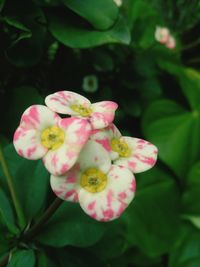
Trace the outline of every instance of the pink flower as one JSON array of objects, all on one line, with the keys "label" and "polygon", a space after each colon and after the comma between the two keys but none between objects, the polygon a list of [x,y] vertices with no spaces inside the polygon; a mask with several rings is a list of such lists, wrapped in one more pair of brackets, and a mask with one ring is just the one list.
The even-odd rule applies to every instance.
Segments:
[{"label": "pink flower", "polygon": [[174,49],[176,46],[176,39],[175,41],[174,37],[170,36],[166,43],[165,42],[165,46],[169,49]]},{"label": "pink flower", "polygon": [[170,49],[174,49],[176,46],[176,42],[175,38],[171,35],[170,30],[168,28],[162,27],[157,26],[156,28],[155,35],[155,39],[162,44],[166,46],[166,48]]},{"label": "pink flower", "polygon": [[45,166],[49,172],[55,175],[61,175],[70,169],[75,163],[82,148],[87,141],[91,132],[91,127],[88,121],[77,118],[68,118],[62,119],[55,113],[45,106],[41,105],[32,105],[23,114],[19,126],[15,132],[13,141],[15,148],[19,155],[25,158],[34,160],[42,158]]},{"label": "pink flower", "polygon": [[170,35],[170,32],[168,28],[164,27],[157,26],[156,28],[155,35],[155,39],[162,44],[165,44],[167,41]]},{"label": "pink flower", "polygon": [[158,150],[154,145],[142,139],[134,138],[120,135],[121,134],[115,125],[113,123],[105,129],[101,130],[94,130],[90,137],[90,139],[95,141],[102,145],[110,155],[110,157],[114,164],[128,168],[134,173],[143,172],[153,167],[156,162]]},{"label": "pink flower", "polygon": [[93,129],[99,129],[107,127],[114,119],[115,111],[118,106],[115,102],[110,101],[106,101],[98,102],[93,104],[86,98],[74,92],[68,91],[61,91],[50,95],[46,97],[45,102],[48,107],[55,112],[62,114],[66,114],[89,120],[91,124]]},{"label": "pink flower", "polygon": [[88,215],[96,220],[103,221],[108,221],[113,220],[119,217],[130,203],[134,197],[136,188],[136,184],[134,176],[131,171],[124,167],[111,164],[111,160],[108,153],[106,151],[101,145],[93,141],[88,141],[81,153],[77,162],[72,169],[63,176],[57,176],[51,175],[51,186],[55,194],[60,198],[67,201],[79,202],[81,207]]}]

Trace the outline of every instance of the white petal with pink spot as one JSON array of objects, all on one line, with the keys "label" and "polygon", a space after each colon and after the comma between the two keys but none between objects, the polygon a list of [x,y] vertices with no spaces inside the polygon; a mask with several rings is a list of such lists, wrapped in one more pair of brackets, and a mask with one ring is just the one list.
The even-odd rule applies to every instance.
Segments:
[{"label": "white petal with pink spot", "polygon": [[[109,155],[101,145],[93,141],[89,141],[85,146],[81,153],[77,162],[73,168],[62,177],[51,175],[51,186],[55,194],[60,198],[69,201],[79,201],[81,208],[91,217],[100,221],[110,221],[118,218],[130,203],[134,197],[136,188],[135,178],[131,171],[123,167],[110,164],[110,159]],[[103,170],[107,177],[107,183],[105,188],[101,192],[95,193],[90,192],[80,185],[81,174],[88,168],[95,168]],[[101,154],[101,158],[96,161],[95,158]],[[104,164],[107,160],[107,165]]]},{"label": "white petal with pink spot", "polygon": [[158,150],[156,146],[155,146],[149,142],[142,139],[135,138],[129,137],[122,137],[121,139],[126,142],[131,149],[132,152],[130,156],[126,158],[121,157],[115,160],[114,163],[121,166],[128,168],[135,173],[138,173],[146,171],[153,167],[156,163]]},{"label": "white petal with pink spot", "polygon": [[78,115],[77,112],[76,112],[69,107],[72,105],[83,105],[87,107],[88,107],[91,105],[90,101],[86,98],[74,92],[70,91],[60,91],[53,94],[49,95],[45,98],[45,102],[48,107],[52,110],[59,113],[64,114],[74,115]]}]

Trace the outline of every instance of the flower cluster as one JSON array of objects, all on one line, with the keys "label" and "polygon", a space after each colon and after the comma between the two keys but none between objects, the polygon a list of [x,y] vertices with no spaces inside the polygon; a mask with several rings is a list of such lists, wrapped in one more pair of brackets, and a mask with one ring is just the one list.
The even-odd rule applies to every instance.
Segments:
[{"label": "flower cluster", "polygon": [[169,49],[174,49],[176,46],[176,41],[175,39],[171,34],[168,28],[164,27],[157,26],[156,28],[155,35],[155,39],[161,44],[165,46]]},{"label": "flower cluster", "polygon": [[[113,123],[115,112],[118,106],[115,102],[109,101],[98,102],[93,104],[86,98],[74,92],[68,91],[60,91],[46,97],[45,101],[46,105],[34,105],[28,108],[23,114],[19,126],[15,132],[14,137],[14,145],[19,155],[28,159],[36,160],[41,158],[45,166],[51,175],[50,182],[53,191],[60,198],[67,201],[78,202],[84,211],[93,218],[100,221],[109,221],[119,217],[135,196],[136,184],[134,174],[148,170],[155,164],[157,157],[157,148],[152,144],[142,139],[123,136]],[[69,115],[62,119],[57,113]]]}]

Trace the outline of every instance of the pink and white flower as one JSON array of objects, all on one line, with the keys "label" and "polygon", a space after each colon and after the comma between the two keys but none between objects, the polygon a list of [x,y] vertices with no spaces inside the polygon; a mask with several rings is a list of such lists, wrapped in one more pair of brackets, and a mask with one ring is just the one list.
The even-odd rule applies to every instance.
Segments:
[{"label": "pink and white flower", "polygon": [[103,221],[109,221],[118,218],[128,206],[134,197],[136,188],[136,184],[134,176],[130,170],[122,166],[112,165],[109,155],[105,149],[99,144],[93,141],[89,141],[87,143],[81,152],[77,162],[72,169],[62,176],[57,176],[51,175],[51,186],[55,194],[60,198],[67,201],[79,202],[81,207],[88,215],[96,220]]},{"label": "pink and white flower", "polygon": [[164,27],[157,26],[156,28],[155,35],[155,39],[162,44],[165,44],[166,43],[170,36],[170,32],[168,28]]},{"label": "pink and white flower", "polygon": [[175,38],[171,35],[170,30],[168,28],[164,27],[157,26],[156,28],[155,35],[155,39],[161,44],[165,45],[166,47],[166,48],[170,49],[174,49],[176,46],[176,42]]},{"label": "pink and white flower", "polygon": [[110,124],[107,128],[100,130],[94,130],[91,135],[90,139],[95,141],[102,145],[110,155],[110,157],[114,164],[128,168],[134,173],[138,173],[143,172],[151,168],[155,165],[157,158],[158,149],[154,145],[149,142],[142,139],[135,138],[124,136],[122,136],[120,132],[114,124]]},{"label": "pink and white flower", "polygon": [[45,166],[49,172],[55,175],[61,175],[70,169],[75,163],[83,146],[84,146],[88,139],[91,132],[91,126],[87,121],[79,118],[68,118],[62,119],[55,113],[45,106],[41,105],[32,105],[23,114],[21,118],[20,124],[14,134],[14,138],[13,142],[16,150],[20,156],[28,159],[35,160],[42,158]]},{"label": "pink and white flower", "polygon": [[165,44],[165,46],[169,49],[174,49],[176,46],[176,41],[174,37],[172,36],[171,35]]},{"label": "pink and white flower", "polygon": [[99,129],[107,127],[114,119],[115,111],[118,106],[115,102],[109,101],[103,101],[92,104],[88,99],[74,92],[68,91],[59,91],[46,97],[45,102],[48,107],[55,112],[62,114],[66,114],[89,120],[91,124],[93,129]]}]

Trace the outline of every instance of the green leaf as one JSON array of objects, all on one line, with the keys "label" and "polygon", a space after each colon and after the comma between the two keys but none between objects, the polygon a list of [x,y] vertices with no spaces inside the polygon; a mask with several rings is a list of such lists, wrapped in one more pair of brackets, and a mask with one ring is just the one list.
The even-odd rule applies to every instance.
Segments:
[{"label": "green leaf", "polygon": [[198,109],[200,106],[200,73],[196,70],[188,68],[183,68],[182,71],[179,72],[179,78],[182,89],[190,104],[192,109]]},{"label": "green leaf", "polygon": [[49,174],[41,161],[27,161],[22,163],[17,172],[15,180],[16,182],[16,186],[18,190],[19,197],[21,198],[21,202],[23,206],[23,208],[27,218],[30,219],[34,218],[38,213],[42,213],[43,212],[46,205],[47,194],[49,190]]},{"label": "green leaf", "polygon": [[[126,226],[124,222],[123,218],[119,218],[119,219],[109,223],[110,224],[106,225],[106,230],[102,238],[93,246],[88,249],[95,255],[100,258],[105,260],[112,259],[118,257],[123,254],[126,248],[127,244],[125,236],[126,236]],[[112,241],[117,240],[117,243]]]},{"label": "green leaf", "polygon": [[105,265],[103,261],[101,261],[99,257],[97,257],[91,253],[88,252],[88,250],[82,248],[80,249],[78,248],[68,247],[65,249],[60,249],[56,251],[56,255],[55,255],[59,264],[59,267],[64,267],[68,266],[73,267],[93,267],[91,266],[100,267],[105,267],[108,265]]},{"label": "green leaf", "polygon": [[48,257],[45,253],[40,251],[37,256],[38,266],[41,267],[56,267],[56,266]]},{"label": "green leaf", "polygon": [[35,267],[36,259],[35,260],[35,255],[33,250],[18,250],[13,253],[9,262],[8,267]]},{"label": "green leaf", "polygon": [[179,213],[180,199],[178,189],[171,176],[161,170],[154,167],[151,171],[142,174],[138,174],[137,177],[138,184],[135,198],[125,213],[125,219],[127,222],[127,238],[130,245],[136,246],[148,256],[151,257],[155,257],[170,251],[175,244],[176,239],[179,226]]},{"label": "green leaf", "polygon": [[37,239],[43,244],[48,245],[55,247],[62,247],[67,245],[71,245],[79,247],[87,247],[92,245],[96,243],[102,236],[104,232],[105,226],[104,224],[97,222],[93,220],[85,214],[77,204],[72,203],[64,202],[60,208],[56,212],[46,225],[42,232],[40,232]]},{"label": "green leaf", "polygon": [[179,238],[178,237],[179,242],[177,247],[170,254],[170,256],[169,267],[196,267],[200,266],[200,258],[199,254],[200,248],[200,234],[199,230],[198,230],[193,227],[189,225],[185,225],[184,228],[182,227]]},{"label": "green leaf", "polygon": [[159,65],[160,67],[176,77],[178,80],[180,84],[180,86],[192,109],[197,111],[200,107],[200,72],[194,69],[190,68],[185,68],[180,65],[178,65],[168,60],[159,60]]},{"label": "green leaf", "polygon": [[113,27],[107,31],[99,31],[87,28],[78,24],[73,22],[74,21],[68,19],[67,15],[61,17],[58,15],[52,14],[48,14],[49,24],[49,29],[53,36],[59,41],[65,45],[74,48],[87,48],[108,43],[116,43],[129,44],[130,40],[130,34],[128,30],[122,17],[119,17],[117,21]]},{"label": "green leaf", "polygon": [[[45,207],[46,203],[47,193],[49,189],[49,175],[42,163],[43,162],[37,161],[33,161],[25,159],[19,156],[15,150],[13,145],[11,144],[4,149],[4,153],[10,170],[12,175],[16,191],[25,214],[28,220],[33,218],[37,215],[42,212]],[[2,180],[4,187],[8,187],[5,184],[5,177]],[[4,177],[3,174],[0,174],[0,182],[2,177]]]},{"label": "green leaf", "polygon": [[6,9],[4,11],[6,15],[7,21],[10,25],[16,28],[15,36],[16,34],[16,39],[12,40],[6,52],[7,58],[11,63],[19,67],[32,66],[38,62],[42,54],[43,50],[43,42],[45,37],[46,31],[46,27],[43,26],[46,22],[45,17],[42,11],[39,6],[35,5],[32,1],[28,1],[22,0],[20,8],[18,8],[18,1],[14,0],[11,4],[6,5]]},{"label": "green leaf", "polygon": [[30,38],[32,35],[31,31],[24,25],[19,21],[12,17],[3,17],[2,21],[6,23],[6,24],[15,28],[20,31],[20,32],[17,38],[14,40],[9,48],[10,48],[16,44],[21,40],[23,39]]},{"label": "green leaf", "polygon": [[79,0],[62,0],[65,5],[79,15],[85,19],[93,25],[93,27],[99,30],[105,30],[111,27],[115,22],[117,18],[118,14],[118,10],[117,6],[114,2],[113,0],[94,0],[96,1],[90,0],[83,0],[85,1]]},{"label": "green leaf", "polygon": [[17,228],[15,224],[15,220],[12,208],[10,203],[6,195],[3,191],[4,190],[0,189],[0,222],[1,222],[7,227],[10,232],[14,234],[18,234],[19,233],[19,229]]},{"label": "green leaf", "polygon": [[198,216],[200,216],[200,205],[199,201],[200,191],[200,161],[193,166],[188,175],[185,183],[185,187],[182,198],[182,206],[183,214],[188,216],[189,215],[193,215],[192,218],[193,216],[195,217],[190,219],[197,222],[197,221],[195,218]]},{"label": "green leaf", "polygon": [[199,137],[200,133],[200,121],[198,113],[194,112],[190,112],[184,109],[180,106],[174,102],[169,100],[159,100],[152,103],[146,111],[143,118],[143,129],[146,137],[156,145],[158,146],[160,159],[166,164],[180,177],[184,175],[187,171],[199,157],[200,153],[200,141]]},{"label": "green leaf", "polygon": [[199,229],[200,229],[200,216],[186,215],[188,214],[184,215],[186,214],[182,215],[182,218],[189,221],[196,227]]}]

